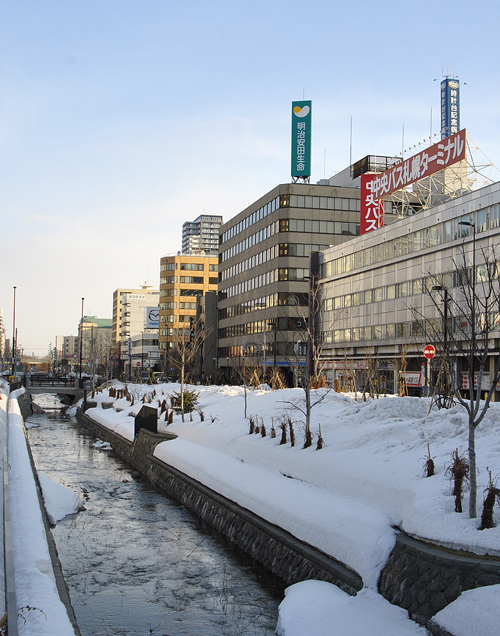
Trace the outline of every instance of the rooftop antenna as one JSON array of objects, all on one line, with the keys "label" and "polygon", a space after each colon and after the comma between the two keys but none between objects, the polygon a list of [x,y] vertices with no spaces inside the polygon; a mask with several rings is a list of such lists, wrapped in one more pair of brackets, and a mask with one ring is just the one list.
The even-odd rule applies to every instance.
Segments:
[{"label": "rooftop antenna", "polygon": [[325,145],[324,152],[324,179],[326,179],[326,147]]},{"label": "rooftop antenna", "polygon": [[404,141],[405,131],[404,126],[403,124],[402,131],[402,160],[404,160]]},{"label": "rooftop antenna", "polygon": [[349,161],[351,167],[352,165],[352,143],[353,123],[353,119],[351,115],[350,124],[350,154]]}]

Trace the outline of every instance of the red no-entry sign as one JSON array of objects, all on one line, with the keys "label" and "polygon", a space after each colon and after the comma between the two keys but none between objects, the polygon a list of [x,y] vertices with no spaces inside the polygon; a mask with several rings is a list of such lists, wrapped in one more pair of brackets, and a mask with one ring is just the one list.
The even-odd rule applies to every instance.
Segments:
[{"label": "red no-entry sign", "polygon": [[432,345],[426,345],[423,352],[425,357],[429,360],[433,358],[435,355],[436,351],[434,346]]}]

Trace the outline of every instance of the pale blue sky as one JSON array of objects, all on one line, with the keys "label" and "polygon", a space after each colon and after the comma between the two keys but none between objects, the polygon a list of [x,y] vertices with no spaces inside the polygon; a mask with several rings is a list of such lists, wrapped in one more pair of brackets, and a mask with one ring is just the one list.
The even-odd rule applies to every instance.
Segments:
[{"label": "pale blue sky", "polygon": [[12,287],[17,286],[17,325],[20,345],[42,355],[57,335],[76,334],[83,296],[86,313],[111,318],[113,289],[138,286],[145,281],[159,285],[159,257],[179,250],[182,223],[204,213],[222,214],[226,221],[278,184],[290,181],[290,102],[304,98],[313,100],[313,183],[349,165],[349,127],[353,117],[353,160],[371,153],[400,154],[404,125],[406,148],[429,136],[431,108],[434,132],[438,132],[439,81],[448,70],[466,83],[461,92],[461,123],[492,162],[499,162],[498,47],[499,8],[496,3],[453,1],[306,2],[275,0],[247,2],[230,1],[106,0],[19,0],[10,3],[0,2],[0,208],[2,236],[2,274],[0,282],[0,308],[4,308],[8,338],[12,330]]}]

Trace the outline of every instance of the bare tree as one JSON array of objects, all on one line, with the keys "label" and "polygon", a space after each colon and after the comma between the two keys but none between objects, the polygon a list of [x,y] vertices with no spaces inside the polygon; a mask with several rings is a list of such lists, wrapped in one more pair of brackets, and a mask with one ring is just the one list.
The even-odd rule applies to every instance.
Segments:
[{"label": "bare tree", "polygon": [[178,371],[180,378],[181,413],[183,422],[185,421],[184,416],[184,388],[186,372],[190,369],[195,359],[196,354],[203,344],[206,338],[211,332],[212,328],[207,326],[199,320],[193,320],[190,324],[190,330],[177,329],[174,335],[170,338],[171,345],[166,354],[169,364],[174,367]]},{"label": "bare tree", "polygon": [[303,307],[297,302],[297,321],[293,324],[301,326],[295,329],[296,339],[292,350],[288,355],[289,365],[295,367],[297,374],[297,383],[305,392],[305,403],[303,407],[288,401],[284,401],[289,407],[298,410],[304,415],[305,423],[305,438],[304,449],[312,444],[312,436],[310,424],[312,409],[324,399],[331,389],[326,389],[312,397],[311,386],[318,387],[325,386],[322,381],[322,373],[321,358],[326,338],[332,333],[343,309],[326,328],[320,324],[319,320],[321,313],[321,287],[317,283],[317,277],[311,276],[309,295],[309,307]]},{"label": "bare tree", "polygon": [[[440,342],[446,369],[446,378],[457,401],[464,407],[468,415],[468,455],[470,470],[470,485],[469,518],[477,518],[477,467],[475,445],[475,431],[486,414],[500,378],[500,356],[492,357],[495,344],[494,336],[498,334],[500,326],[500,289],[499,285],[500,269],[494,249],[481,249],[481,264],[476,267],[474,254],[471,267],[467,262],[464,248],[458,262],[454,263],[456,271],[454,288],[450,291],[437,284],[428,291],[440,319],[440,324],[434,324],[434,335]],[[461,390],[456,365],[463,359],[466,371],[468,395],[464,395]],[[489,378],[486,399],[481,401],[481,391],[483,382],[489,371]]]}]

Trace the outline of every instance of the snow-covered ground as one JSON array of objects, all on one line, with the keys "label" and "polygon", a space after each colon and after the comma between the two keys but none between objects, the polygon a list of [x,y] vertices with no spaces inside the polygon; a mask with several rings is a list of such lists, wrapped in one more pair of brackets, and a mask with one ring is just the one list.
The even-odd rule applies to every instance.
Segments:
[{"label": "snow-covered ground", "polygon": [[[366,589],[354,599],[338,600],[336,612],[344,607],[363,615],[363,606],[369,616],[375,612],[374,603],[386,604],[375,592],[378,575],[394,544],[396,525],[412,535],[454,548],[462,548],[480,554],[500,555],[500,528],[478,531],[479,520],[455,513],[451,482],[445,471],[455,449],[467,450],[467,418],[462,406],[446,410],[430,409],[430,399],[389,397],[363,402],[356,401],[353,396],[329,392],[312,411],[313,447],[303,450],[303,416],[297,407],[304,407],[304,393],[300,388],[272,392],[267,389],[249,389],[247,412],[260,427],[265,426],[266,436],[249,433],[249,420],[244,418],[244,391],[242,387],[193,387],[199,394],[198,410],[183,423],[177,414],[168,428],[162,415],[160,428],[178,435],[178,439],[158,444],[155,455],[229,498],[333,556],[359,573],[363,579]],[[175,383],[153,387],[128,385],[135,402],[110,398],[108,390],[96,394],[97,408],[87,410],[88,415],[128,439],[133,439],[134,417],[142,406],[141,396],[146,395],[148,406],[157,406],[180,388]],[[478,500],[482,502],[482,492],[489,482],[489,469],[494,478],[500,474],[500,404],[493,404],[477,430]],[[290,607],[300,605],[309,626],[307,634],[321,636],[333,633],[329,627],[314,626],[318,613],[309,588],[300,583],[290,590],[283,604],[279,633],[285,636],[305,636],[285,618]],[[492,589],[476,591],[476,636],[490,635],[492,631],[481,630],[484,611],[481,594],[488,598],[488,616],[497,611],[497,625],[500,620],[500,603],[491,604]],[[280,445],[280,422],[287,416],[292,418],[296,441],[292,448],[288,429],[286,444]],[[423,466],[429,444],[437,475],[425,479]],[[380,613],[380,620],[395,621],[393,609]],[[325,448],[315,450],[320,425]],[[348,627],[334,634],[364,633]],[[102,409],[101,403],[114,401],[114,409]],[[296,600],[302,585],[304,590],[301,604]],[[330,593],[338,599],[344,594],[335,589]],[[467,510],[469,497],[466,492],[462,506]],[[495,522],[500,524],[500,512],[495,510]],[[408,621],[408,630],[421,630]],[[447,608],[448,617],[454,613],[453,604]],[[366,634],[372,634],[369,617]],[[325,389],[312,393],[322,397]],[[458,624],[454,635],[462,636]],[[270,437],[273,426],[277,437]],[[295,601],[286,601],[291,593]]]}]

